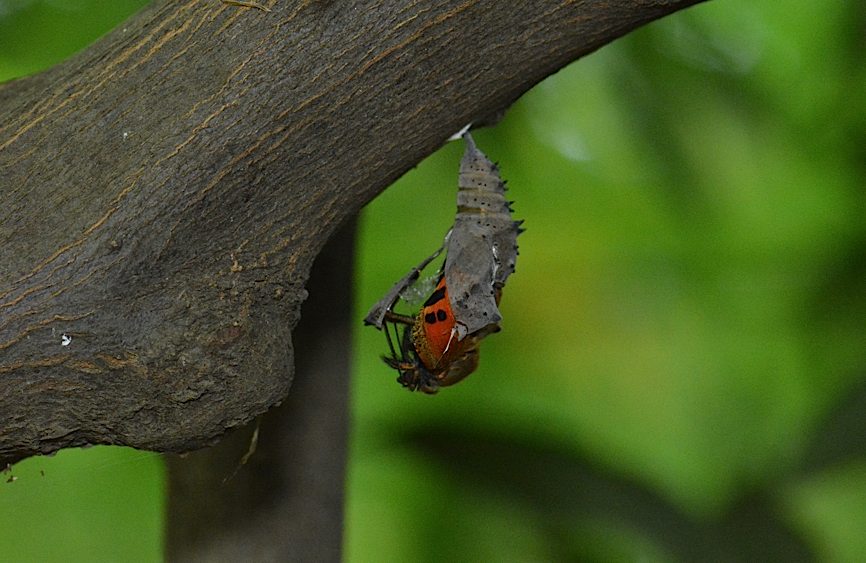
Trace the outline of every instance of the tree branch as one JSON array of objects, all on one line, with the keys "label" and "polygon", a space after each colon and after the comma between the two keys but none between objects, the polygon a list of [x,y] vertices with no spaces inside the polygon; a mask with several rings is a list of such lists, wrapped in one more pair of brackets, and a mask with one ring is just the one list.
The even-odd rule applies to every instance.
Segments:
[{"label": "tree branch", "polygon": [[647,22],[697,2],[671,0],[502,3],[479,0],[446,1],[430,6],[399,0],[362,7],[324,0],[267,3],[271,13],[213,2],[156,2],[87,50],[47,72],[0,86],[0,449],[3,462],[71,446],[106,442],[162,451],[185,451],[211,443],[228,429],[244,423],[284,398],[291,383],[293,358],[291,331],[298,320],[310,263],[331,233],[378,193],[465,124],[504,109],[534,84],[563,66]]},{"label": "tree branch", "polygon": [[[244,429],[232,433],[215,446],[180,456],[168,456],[168,499],[166,531],[166,561],[340,561],[343,529],[343,489],[349,413],[348,402],[351,329],[352,263],[354,248],[355,221],[351,221],[337,232],[322,249],[310,272],[310,295],[303,307],[303,317],[295,330],[297,376],[288,399]],[[254,430],[259,431],[253,456],[249,454]],[[249,460],[240,465],[245,453]]]}]

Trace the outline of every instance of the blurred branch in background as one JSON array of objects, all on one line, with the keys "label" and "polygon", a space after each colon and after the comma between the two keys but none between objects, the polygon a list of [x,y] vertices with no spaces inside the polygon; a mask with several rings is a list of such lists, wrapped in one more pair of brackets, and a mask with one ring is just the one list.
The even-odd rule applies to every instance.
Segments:
[{"label": "blurred branch in background", "polygon": [[[655,548],[679,561],[778,561],[793,562],[814,560],[807,546],[780,516],[774,491],[749,491],[723,514],[710,518],[698,518],[683,511],[653,490],[625,476],[618,476],[589,457],[572,451],[568,443],[556,443],[537,435],[522,440],[517,436],[476,429],[438,427],[435,431],[420,430],[395,437],[403,447],[420,452],[438,475],[476,493],[496,495],[519,513],[530,514],[539,522],[547,535],[545,544],[553,561],[598,561],[629,557],[629,550],[624,549],[616,557],[617,547],[593,539],[599,523],[630,530],[635,535],[652,540]],[[431,521],[446,518],[445,513],[431,515]],[[436,546],[428,545],[426,549],[435,553]]]}]

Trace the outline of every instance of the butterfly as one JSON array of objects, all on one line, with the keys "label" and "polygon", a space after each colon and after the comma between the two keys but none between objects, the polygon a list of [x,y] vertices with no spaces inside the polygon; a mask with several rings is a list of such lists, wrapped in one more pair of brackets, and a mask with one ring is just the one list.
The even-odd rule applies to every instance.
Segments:
[{"label": "butterfly", "polygon": [[[516,238],[522,232],[521,221],[513,221],[511,203],[505,199],[505,184],[500,177],[498,167],[479,150],[468,131],[463,136],[466,146],[458,178],[457,211],[454,224],[446,236],[443,245],[400,280],[371,309],[364,322],[385,332],[391,356],[382,357],[386,364],[398,371],[397,381],[407,388],[433,394],[441,387],[454,385],[477,369],[480,343],[487,335],[500,331],[501,316],[498,306],[506,279],[514,272],[518,250]],[[421,271],[445,250],[446,254],[436,287],[414,317],[396,313],[394,307],[406,290],[419,279]]]}]

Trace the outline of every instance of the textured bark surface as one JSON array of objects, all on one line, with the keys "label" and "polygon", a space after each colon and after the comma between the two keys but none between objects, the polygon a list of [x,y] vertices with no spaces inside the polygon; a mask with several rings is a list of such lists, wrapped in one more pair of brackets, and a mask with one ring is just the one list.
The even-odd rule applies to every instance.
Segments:
[{"label": "textured bark surface", "polygon": [[201,1],[157,1],[85,51],[47,72],[0,86],[0,458],[4,463],[65,447],[95,443],[122,444],[162,451],[186,451],[211,443],[228,429],[243,424],[286,397],[294,368],[291,331],[297,322],[311,262],[333,231],[385,187],[435,149],[463,125],[497,113],[546,76],[642,24],[699,1],[547,1],[516,3],[464,0],[432,4],[400,0],[384,3],[301,0],[267,3],[271,12]]},{"label": "textured bark surface", "polygon": [[[215,446],[181,456],[168,456],[169,483],[166,554],[168,561],[188,562],[239,561],[340,561],[342,540],[343,488],[348,422],[349,356],[351,328],[352,265],[354,246],[354,222],[343,227],[325,246],[314,263],[309,281],[310,295],[302,310],[302,318],[296,329],[296,377],[287,400],[240,431],[234,432]],[[257,428],[257,445],[245,464],[241,464]]]}]

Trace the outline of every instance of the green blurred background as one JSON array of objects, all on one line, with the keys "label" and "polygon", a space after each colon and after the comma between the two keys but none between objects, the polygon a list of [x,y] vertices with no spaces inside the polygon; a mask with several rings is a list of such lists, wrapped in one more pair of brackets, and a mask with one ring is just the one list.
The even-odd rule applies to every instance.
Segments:
[{"label": "green blurred background", "polygon": [[[586,561],[779,560],[863,561],[866,557],[866,254],[866,5],[862,1],[761,3],[715,0],[650,25],[555,74],[522,98],[495,129],[476,133],[477,144],[502,167],[518,217],[526,220],[518,267],[502,297],[503,331],[484,340],[480,370],[461,384],[431,397],[405,392],[378,358],[386,346],[380,332],[360,326],[363,314],[406,270],[437,247],[453,218],[456,176],[462,145],[450,142],[371,203],[362,215],[357,266],[355,355],[345,551],[346,561]],[[158,455],[117,448],[93,448],[20,463],[0,483],[0,547],[8,561],[159,561],[161,551],[164,471]],[[0,81],[38,71],[88,44],[146,1],[0,1]]]}]

